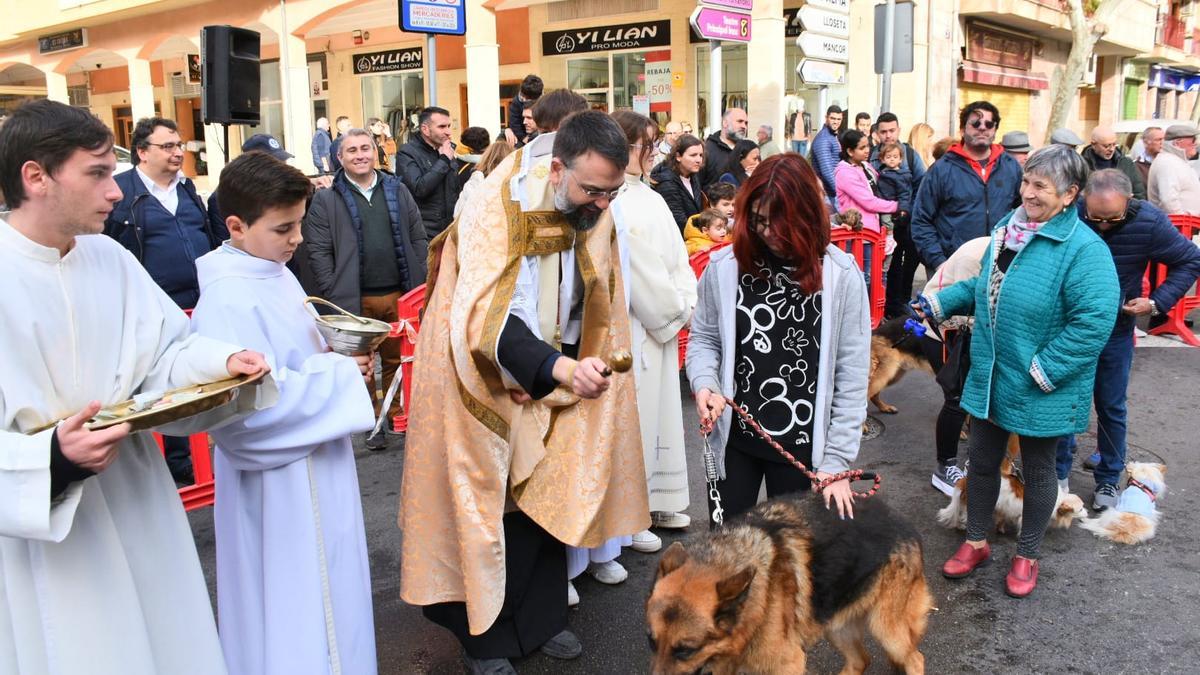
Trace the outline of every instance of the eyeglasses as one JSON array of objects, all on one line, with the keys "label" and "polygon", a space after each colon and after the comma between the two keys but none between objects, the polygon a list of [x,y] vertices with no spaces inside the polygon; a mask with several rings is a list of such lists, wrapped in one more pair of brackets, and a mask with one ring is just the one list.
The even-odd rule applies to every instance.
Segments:
[{"label": "eyeglasses", "polygon": [[969,125],[973,128],[978,129],[982,128],[986,130],[990,130],[996,128],[996,122],[992,120],[986,120],[977,118],[969,122]]},{"label": "eyeglasses", "polygon": [[588,197],[593,200],[602,199],[612,200],[616,198],[622,189],[618,188],[611,191],[599,190],[585,188],[574,175],[572,171],[570,175],[582,192]]},{"label": "eyeglasses", "polygon": [[1123,211],[1120,215],[1106,218],[1093,217],[1089,212],[1086,217],[1086,220],[1092,223],[1104,225],[1112,225],[1119,224],[1125,221],[1127,216],[1127,211]]},{"label": "eyeglasses", "polygon": [[165,152],[172,153],[177,150],[184,150],[186,143],[181,141],[179,142],[173,142],[161,143],[146,142],[146,145],[158,147],[165,151]]}]

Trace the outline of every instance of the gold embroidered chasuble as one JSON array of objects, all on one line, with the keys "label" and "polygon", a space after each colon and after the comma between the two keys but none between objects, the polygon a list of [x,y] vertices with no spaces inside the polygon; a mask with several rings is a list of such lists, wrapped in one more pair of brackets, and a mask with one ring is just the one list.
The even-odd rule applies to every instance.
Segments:
[{"label": "gold embroidered chasuble", "polygon": [[558,334],[571,307],[560,307],[558,272],[562,253],[572,251],[583,286],[579,356],[607,359],[615,349],[630,350],[630,331],[613,220],[606,211],[592,229],[578,233],[553,206],[553,189],[548,180],[550,155],[533,159],[523,177],[528,210],[512,197],[509,180],[520,172],[523,151],[516,152],[495,169],[455,223],[430,246],[430,280],[416,353],[399,520],[402,530],[401,597],[413,605],[465,600],[472,634],[481,634],[493,624],[503,604],[506,573],[502,518],[506,510],[519,509],[564,544],[594,548],[612,537],[630,535],[650,526],[634,378],[629,374],[613,374],[609,388],[599,399],[582,400],[562,386],[541,400],[520,404],[513,402],[496,354],[499,335],[507,320],[523,260],[535,255],[539,272],[537,322],[545,338]]}]

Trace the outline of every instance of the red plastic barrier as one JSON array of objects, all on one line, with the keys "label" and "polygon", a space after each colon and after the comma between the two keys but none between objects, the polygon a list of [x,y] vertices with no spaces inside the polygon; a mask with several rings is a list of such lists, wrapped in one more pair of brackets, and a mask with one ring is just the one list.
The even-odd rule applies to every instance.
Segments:
[{"label": "red plastic barrier", "polygon": [[884,248],[886,244],[886,234],[867,230],[857,231],[836,228],[831,231],[831,243],[854,256],[860,268],[864,266],[864,252],[866,244],[873,244],[873,248],[868,293],[871,311],[871,325],[874,330],[883,319],[886,301],[883,274]]},{"label": "red plastic barrier", "polygon": [[[692,254],[689,258],[689,263],[697,279],[701,277],[709,262],[712,254],[730,245],[730,241],[716,244],[711,248]],[[686,351],[689,337],[689,331],[685,328],[680,331],[677,336],[678,344],[678,360],[680,369],[684,368],[685,364]]]},{"label": "red plastic barrier", "polygon": [[[190,435],[189,441],[195,484],[178,489],[186,512],[213,505],[215,496],[215,485],[212,464],[210,437],[205,433]],[[153,436],[163,452],[163,437],[155,432]]]},{"label": "red plastic barrier", "polygon": [[[1194,310],[1200,307],[1200,285],[1193,288],[1190,295],[1186,295],[1172,308],[1167,313],[1166,322],[1159,326],[1150,330],[1150,335],[1159,335],[1172,334],[1177,336],[1188,345],[1196,347],[1200,346],[1200,341],[1185,322],[1188,314]],[[1200,233],[1200,217],[1178,214],[1169,215],[1171,221],[1185,238],[1191,240]],[[1166,277],[1168,270],[1165,265],[1158,265],[1157,278],[1160,282]]]},{"label": "red plastic barrier", "polygon": [[393,325],[392,336],[400,338],[402,407],[400,413],[393,418],[393,430],[398,433],[406,432],[408,421],[408,409],[410,398],[416,342],[420,324],[420,314],[424,306],[426,286],[422,284],[404,295],[397,302],[398,323]]}]

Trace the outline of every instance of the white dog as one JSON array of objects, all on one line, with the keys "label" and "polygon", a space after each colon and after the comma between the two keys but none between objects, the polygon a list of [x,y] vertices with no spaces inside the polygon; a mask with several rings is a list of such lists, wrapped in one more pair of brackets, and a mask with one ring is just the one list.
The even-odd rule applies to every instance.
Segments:
[{"label": "white dog", "polygon": [[1128,486],[1121,494],[1116,507],[1108,509],[1096,518],[1085,519],[1080,525],[1099,537],[1126,544],[1135,544],[1147,541],[1155,536],[1159,512],[1156,507],[1157,499],[1166,492],[1165,478],[1166,466],[1156,463],[1134,462],[1127,465]]}]

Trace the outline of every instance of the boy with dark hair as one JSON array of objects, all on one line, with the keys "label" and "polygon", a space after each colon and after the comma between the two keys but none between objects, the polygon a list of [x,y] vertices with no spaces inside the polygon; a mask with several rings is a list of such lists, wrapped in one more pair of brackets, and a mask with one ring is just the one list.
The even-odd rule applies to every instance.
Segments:
[{"label": "boy with dark hair", "polygon": [[196,262],[202,294],[191,323],[197,334],[237,340],[263,352],[279,383],[279,401],[275,406],[212,432],[215,441],[217,574],[219,624],[227,669],[232,674],[316,672],[376,673],[376,657],[368,561],[356,468],[350,434],[369,430],[374,422],[370,398],[363,384],[371,355],[349,357],[330,352],[305,304],[305,293],[286,265],[302,240],[301,225],[312,184],[300,171],[259,151],[241,155],[223,169],[218,194],[231,238]]},{"label": "boy with dark hair", "polygon": [[523,80],[518,93],[510,102],[508,107],[507,126],[504,133],[507,141],[515,147],[528,141],[523,121],[523,110],[541,98],[544,88],[543,80],[537,74],[527,74]]}]

